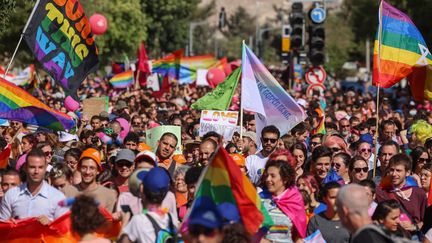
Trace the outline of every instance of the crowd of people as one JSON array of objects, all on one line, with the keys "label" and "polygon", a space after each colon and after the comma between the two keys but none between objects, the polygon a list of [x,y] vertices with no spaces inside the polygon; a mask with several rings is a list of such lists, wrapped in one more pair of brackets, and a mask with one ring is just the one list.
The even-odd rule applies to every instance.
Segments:
[{"label": "crowd of people", "polygon": [[[72,228],[81,238],[81,242],[111,242],[92,233],[105,224],[105,219],[97,208],[102,207],[112,214],[114,220],[122,221],[122,229],[117,242],[157,242],[164,240],[192,242],[301,242],[305,239],[320,236],[327,242],[402,242],[406,240],[432,242],[432,207],[428,207],[428,194],[430,190],[432,169],[432,105],[427,101],[414,103],[406,89],[396,88],[392,94],[383,94],[377,111],[374,94],[343,90],[335,86],[330,87],[321,95],[305,96],[305,89],[291,90],[291,94],[309,116],[289,131],[280,131],[275,125],[269,125],[257,132],[254,115],[246,112],[240,133],[236,132],[229,141],[214,131],[199,137],[200,112],[189,108],[191,104],[208,92],[210,88],[173,84],[169,91],[157,97],[149,90],[141,88],[118,91],[111,88],[105,79],[87,79],[78,94],[82,98],[109,96],[109,110],[90,117],[68,111],[77,121],[76,131],[56,132],[15,121],[3,121],[0,125],[0,148],[12,147],[8,167],[1,171],[0,220],[13,222],[35,216],[41,224],[48,225],[67,211],[71,210]],[[263,204],[274,225],[251,235],[240,222],[225,218],[219,208],[211,203],[188,214],[192,206],[201,175],[217,150],[223,148],[228,152],[244,174],[257,189]],[[47,77],[33,94],[50,106],[66,113],[62,93]],[[150,129],[166,125],[181,126],[181,139],[171,132],[163,133],[154,149],[146,143],[146,132]],[[73,197],[72,208],[66,207],[60,202]],[[325,124],[326,133],[317,133],[321,124]],[[239,102],[240,93],[238,89],[233,100]],[[175,153],[178,146],[183,153]],[[126,136],[119,135],[126,130]]]}]

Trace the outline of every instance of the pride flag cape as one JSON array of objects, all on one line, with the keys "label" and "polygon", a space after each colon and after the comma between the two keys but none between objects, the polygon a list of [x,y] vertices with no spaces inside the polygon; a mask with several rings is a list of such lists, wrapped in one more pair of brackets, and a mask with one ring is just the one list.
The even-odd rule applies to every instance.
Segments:
[{"label": "pride flag cape", "polygon": [[248,232],[252,234],[257,233],[260,226],[270,227],[273,223],[268,213],[262,204],[259,196],[255,188],[246,176],[241,172],[239,167],[229,155],[225,149],[221,147],[217,151],[215,156],[202,174],[200,179],[200,183],[195,196],[195,200],[188,215],[195,209],[206,206],[205,202],[211,201],[215,203],[221,214],[227,221],[240,221],[245,227]]},{"label": "pride flag cape", "polygon": [[432,99],[432,78],[429,65],[432,63],[432,56],[421,34],[412,21],[408,16],[384,1],[381,1],[379,15],[379,26],[376,40],[374,46],[373,79],[373,85],[385,88],[391,87],[402,79],[407,77],[410,82],[411,89],[414,99],[421,100],[425,98]]},{"label": "pride flag cape", "polygon": [[119,89],[123,89],[129,87],[133,84],[134,78],[133,72],[134,71],[130,70],[115,75],[111,78],[109,82],[111,83],[113,87]]},{"label": "pride flag cape", "polygon": [[[47,243],[74,243],[79,241],[79,236],[73,233],[71,227],[70,211],[69,211],[46,226],[45,226],[38,222],[36,218],[30,218],[22,220],[18,220],[16,224],[9,221],[0,221],[0,243],[38,243],[42,242]],[[100,237],[107,238],[115,240],[121,229],[121,225],[119,221],[115,222],[109,212],[107,212],[104,208],[100,208],[101,213],[105,216],[108,222],[103,228],[96,231],[96,235]]]},{"label": "pride flag cape", "polygon": [[24,90],[20,88],[0,77],[0,118],[9,120],[13,120],[23,122],[29,124],[45,127],[53,130],[60,131],[74,127],[75,123],[71,117],[65,114],[55,110],[49,107],[36,98],[31,95]]}]

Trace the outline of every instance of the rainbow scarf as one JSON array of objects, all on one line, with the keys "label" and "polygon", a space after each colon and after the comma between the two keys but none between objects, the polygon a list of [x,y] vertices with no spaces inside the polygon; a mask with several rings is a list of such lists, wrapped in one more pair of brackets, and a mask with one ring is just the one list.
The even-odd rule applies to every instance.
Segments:
[{"label": "rainbow scarf", "polygon": [[0,118],[9,120],[13,120],[44,127],[54,130],[59,131],[72,128],[75,124],[74,120],[69,116],[53,109],[49,107],[33,96],[20,88],[0,77]]},{"label": "rainbow scarf", "polygon": [[134,78],[133,71],[131,70],[114,75],[110,80],[110,82],[113,87],[117,89],[123,89],[129,87],[133,84]]},{"label": "rainbow scarf", "polygon": [[379,18],[380,18],[377,38],[374,45],[373,80],[373,85],[381,87],[388,88],[399,82],[403,78],[408,77],[414,99],[418,100],[422,100],[423,98],[432,99],[432,82],[431,69],[429,66],[432,62],[432,56],[421,34],[412,21],[408,16],[384,1],[381,1]]},{"label": "rainbow scarf", "polygon": [[238,166],[229,155],[225,149],[221,147],[217,152],[212,162],[206,168],[201,177],[199,186],[195,196],[195,200],[187,217],[191,214],[192,211],[208,205],[210,201],[215,203],[221,214],[227,221],[241,222],[250,234],[256,234],[261,226],[268,228],[273,225],[272,221],[261,201],[255,188],[249,180],[240,170]]}]

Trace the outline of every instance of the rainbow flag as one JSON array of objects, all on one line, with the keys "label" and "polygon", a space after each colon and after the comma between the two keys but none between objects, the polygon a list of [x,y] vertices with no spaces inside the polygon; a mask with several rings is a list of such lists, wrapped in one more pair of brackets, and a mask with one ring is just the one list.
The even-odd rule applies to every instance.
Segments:
[{"label": "rainbow flag", "polygon": [[[0,243],[19,243],[23,242],[30,243],[37,243],[41,242],[50,243],[68,243],[77,242],[80,240],[78,235],[72,232],[70,215],[70,211],[69,211],[46,226],[45,226],[38,222],[36,218],[31,218],[20,220],[18,220],[16,224],[9,221],[0,221]],[[114,240],[116,239],[121,229],[120,221],[114,221],[110,213],[103,208],[100,208],[101,213],[105,216],[108,222],[104,227],[96,231],[97,236]]]},{"label": "rainbow flag", "polygon": [[206,168],[201,177],[199,186],[195,196],[195,200],[191,208],[191,212],[197,208],[205,207],[207,202],[211,201],[216,204],[222,216],[226,219],[235,221],[240,220],[250,234],[256,234],[261,226],[269,228],[273,223],[268,213],[262,204],[259,196],[255,188],[246,176],[241,172],[239,167],[232,159],[224,148],[220,147],[212,162]]},{"label": "rainbow flag", "polygon": [[373,85],[385,88],[391,87],[402,79],[408,77],[413,95],[416,100],[420,100],[424,98],[432,99],[432,78],[429,66],[432,62],[432,56],[421,34],[412,21],[408,16],[384,1],[381,1],[379,15],[379,26],[376,40],[374,46],[373,79]]},{"label": "rainbow flag", "polygon": [[123,89],[129,87],[133,84],[134,78],[133,72],[134,71],[130,70],[115,75],[111,78],[109,82],[111,83],[114,88],[119,89]]},{"label": "rainbow flag", "polygon": [[181,58],[183,55],[183,49],[180,49],[160,59],[154,60],[152,62],[152,72],[155,73],[162,74],[160,75],[165,76],[167,75],[173,78],[179,79],[180,66],[180,62]]},{"label": "rainbow flag", "polygon": [[53,109],[49,107],[33,96],[21,88],[20,88],[0,77],[0,118],[10,120],[18,121],[29,124],[45,127],[53,130],[60,131],[73,128],[75,125],[75,121],[69,116]]}]

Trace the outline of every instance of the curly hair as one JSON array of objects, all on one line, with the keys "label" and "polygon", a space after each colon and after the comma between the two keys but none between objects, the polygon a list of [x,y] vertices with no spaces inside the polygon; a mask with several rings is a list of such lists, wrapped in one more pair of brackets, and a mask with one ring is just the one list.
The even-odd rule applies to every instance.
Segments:
[{"label": "curly hair", "polygon": [[271,167],[275,167],[279,169],[279,173],[282,180],[285,181],[285,187],[286,189],[291,187],[295,185],[295,181],[296,177],[295,169],[288,163],[286,161],[280,160],[269,160],[266,164],[263,176],[261,178],[261,186],[265,187],[265,182],[267,175],[268,169]]},{"label": "curly hair", "polygon": [[81,237],[86,234],[94,232],[101,227],[107,222],[106,218],[102,215],[94,198],[89,196],[83,195],[79,195],[76,199],[71,208],[71,214],[72,228],[74,232],[78,233]]}]

